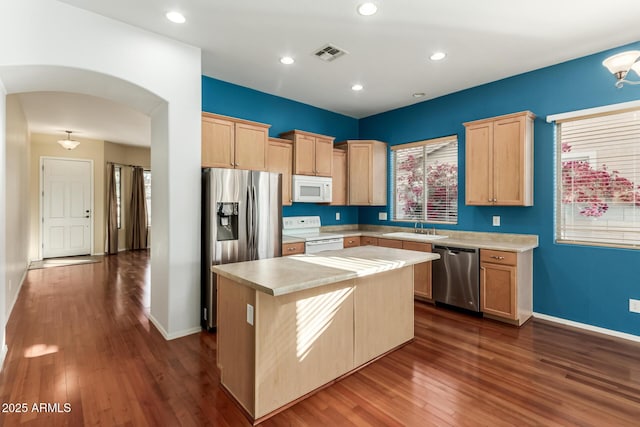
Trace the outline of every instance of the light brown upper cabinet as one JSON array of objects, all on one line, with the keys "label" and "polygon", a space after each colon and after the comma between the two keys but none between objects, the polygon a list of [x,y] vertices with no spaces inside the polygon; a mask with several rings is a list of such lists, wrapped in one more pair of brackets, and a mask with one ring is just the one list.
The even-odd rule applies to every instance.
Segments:
[{"label": "light brown upper cabinet", "polygon": [[349,205],[386,205],[387,199],[387,144],[381,141],[369,140],[347,140],[336,144],[336,148],[347,148],[347,189]]},{"label": "light brown upper cabinet", "polygon": [[202,157],[201,161],[202,167],[234,168],[263,171],[267,170],[268,140],[268,133],[269,125],[208,113],[202,113]]},{"label": "light brown upper cabinet", "polygon": [[291,141],[277,138],[269,138],[268,147],[268,171],[282,174],[281,182],[282,200],[282,205],[292,205],[292,200],[291,186],[292,182],[291,177],[292,173],[293,151],[293,146]]},{"label": "light brown upper cabinet", "polygon": [[347,204],[347,154],[346,150],[340,149],[333,149],[332,194],[332,200],[331,205],[341,205],[343,206]]},{"label": "light brown upper cabinet", "polygon": [[294,147],[293,174],[303,175],[331,177],[332,171],[333,145],[334,138],[333,137],[297,130],[293,130],[280,134],[280,138],[292,140]]},{"label": "light brown upper cabinet", "polygon": [[498,117],[465,123],[466,131],[466,205],[476,205],[533,206],[533,122],[536,116],[528,111]]}]

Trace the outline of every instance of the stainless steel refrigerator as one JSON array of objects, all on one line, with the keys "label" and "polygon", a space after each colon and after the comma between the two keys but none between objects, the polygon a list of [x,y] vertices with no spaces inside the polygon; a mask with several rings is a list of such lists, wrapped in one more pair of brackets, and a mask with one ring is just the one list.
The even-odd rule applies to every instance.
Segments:
[{"label": "stainless steel refrigerator", "polygon": [[208,330],[215,329],[217,325],[216,295],[217,297],[216,275],[211,272],[211,266],[221,264],[275,257],[281,256],[282,217],[281,190],[281,174],[242,170],[209,168],[202,171],[202,270],[201,274],[202,290],[202,326]]}]

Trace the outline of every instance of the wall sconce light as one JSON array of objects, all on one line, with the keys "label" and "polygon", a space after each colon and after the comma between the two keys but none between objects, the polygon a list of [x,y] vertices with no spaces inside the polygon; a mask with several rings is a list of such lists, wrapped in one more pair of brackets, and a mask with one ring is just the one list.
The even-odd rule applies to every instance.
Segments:
[{"label": "wall sconce light", "polygon": [[70,137],[72,131],[65,131],[67,134],[67,139],[58,140],[57,142],[64,148],[68,150],[72,150],[76,148],[80,143],[79,141],[72,140]]},{"label": "wall sconce light", "polygon": [[627,51],[612,56],[605,59],[602,64],[615,76],[616,80],[615,86],[618,88],[622,87],[624,83],[635,85],[640,84],[640,80],[627,80],[630,71],[633,70],[637,76],[640,76],[640,51],[634,51]]}]

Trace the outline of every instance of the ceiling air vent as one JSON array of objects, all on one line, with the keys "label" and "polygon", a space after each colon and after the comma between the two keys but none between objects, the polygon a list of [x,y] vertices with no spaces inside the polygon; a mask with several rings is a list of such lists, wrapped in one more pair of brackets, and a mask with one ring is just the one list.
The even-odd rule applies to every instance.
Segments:
[{"label": "ceiling air vent", "polygon": [[315,56],[324,61],[329,62],[334,60],[348,53],[344,50],[333,45],[327,44],[314,52]]}]

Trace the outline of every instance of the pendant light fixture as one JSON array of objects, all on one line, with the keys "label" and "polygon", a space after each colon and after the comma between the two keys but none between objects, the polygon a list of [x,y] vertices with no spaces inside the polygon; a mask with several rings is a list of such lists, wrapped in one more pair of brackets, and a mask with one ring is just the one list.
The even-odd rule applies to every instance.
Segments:
[{"label": "pendant light fixture", "polygon": [[68,150],[72,150],[76,148],[80,143],[79,141],[73,140],[71,139],[71,135],[72,131],[65,131],[67,134],[67,139],[62,139],[57,141],[62,147]]}]

